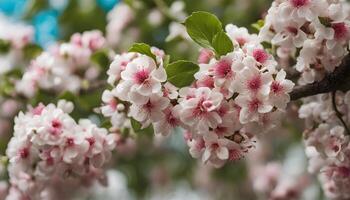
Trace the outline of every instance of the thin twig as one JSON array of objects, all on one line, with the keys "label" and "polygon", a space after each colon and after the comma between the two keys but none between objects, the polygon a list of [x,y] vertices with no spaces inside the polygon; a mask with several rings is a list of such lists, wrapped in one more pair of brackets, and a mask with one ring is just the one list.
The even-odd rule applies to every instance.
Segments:
[{"label": "thin twig", "polygon": [[344,92],[350,90],[350,54],[344,58],[342,64],[335,69],[334,72],[327,74],[324,79],[321,80],[321,81],[306,85],[302,86],[298,86],[294,88],[292,92],[290,94],[291,100],[297,100],[301,98],[315,95],[319,94],[332,92],[338,90],[339,90]]},{"label": "thin twig", "polygon": [[338,110],[336,102],[336,91],[333,91],[332,94],[332,105],[337,117],[341,122],[349,135],[350,135],[350,130],[347,125],[345,121],[344,121],[342,117],[344,115]]}]

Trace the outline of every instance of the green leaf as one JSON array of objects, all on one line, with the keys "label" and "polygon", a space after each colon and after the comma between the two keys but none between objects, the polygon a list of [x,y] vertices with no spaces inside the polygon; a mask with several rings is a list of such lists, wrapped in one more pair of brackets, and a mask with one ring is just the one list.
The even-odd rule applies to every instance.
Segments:
[{"label": "green leaf", "polygon": [[6,72],[5,76],[8,77],[19,79],[22,77],[23,73],[21,68],[15,67],[17,68],[14,68],[11,70],[7,72]]},{"label": "green leaf", "polygon": [[319,20],[321,24],[327,27],[331,27],[332,23],[331,25],[331,19],[326,17],[319,17]]},{"label": "green leaf", "polygon": [[23,48],[24,56],[26,59],[30,60],[36,57],[43,51],[41,47],[37,45],[33,44],[29,44],[27,45]]},{"label": "green leaf", "polygon": [[163,64],[164,68],[169,64],[170,60],[170,55],[166,55],[164,59],[164,63]]},{"label": "green leaf", "polygon": [[180,60],[169,64],[165,69],[168,77],[168,81],[177,87],[181,88],[182,87],[189,86],[194,80],[194,75],[198,70],[199,72],[199,66],[189,61]]},{"label": "green leaf", "polygon": [[206,48],[211,48],[212,46],[212,42],[214,37],[218,32],[222,31],[222,25],[218,18],[214,15],[206,12],[200,11],[198,12],[194,12],[185,20],[184,24],[190,37],[197,43],[203,47]]},{"label": "green leaf", "polygon": [[100,127],[108,129],[112,127],[111,121],[108,119],[104,120],[101,124]]},{"label": "green leaf", "polygon": [[261,43],[265,50],[266,49],[272,49],[272,44],[268,42],[265,42],[265,41]]},{"label": "green leaf", "polygon": [[7,41],[3,40],[0,39],[0,54],[4,54],[8,52],[10,48],[11,44]]},{"label": "green leaf", "polygon": [[105,71],[109,68],[110,61],[107,53],[105,50],[101,50],[97,51],[91,55],[91,61],[96,64],[99,65],[100,68]]},{"label": "green leaf", "polygon": [[212,44],[215,51],[219,56],[225,55],[228,53],[233,51],[233,44],[231,40],[224,31],[221,31],[214,36]]},{"label": "green leaf", "polygon": [[135,43],[129,50],[129,52],[134,52],[146,55],[152,58],[157,62],[156,60],[156,56],[151,52],[151,47],[148,45],[144,43]]},{"label": "green leaf", "polygon": [[264,23],[264,20],[261,19],[259,20],[255,23],[254,23],[251,25],[258,33],[264,25],[265,21]]},{"label": "green leaf", "polygon": [[69,101],[74,102],[75,102],[76,98],[76,94],[75,96],[71,91],[65,91],[63,92],[59,95],[58,96],[57,100],[61,100],[60,99]]},{"label": "green leaf", "polygon": [[154,132],[152,124],[146,128],[142,129],[142,127],[141,123],[132,118],[130,119],[131,121],[131,125],[135,133],[140,134],[148,134],[153,135]]}]

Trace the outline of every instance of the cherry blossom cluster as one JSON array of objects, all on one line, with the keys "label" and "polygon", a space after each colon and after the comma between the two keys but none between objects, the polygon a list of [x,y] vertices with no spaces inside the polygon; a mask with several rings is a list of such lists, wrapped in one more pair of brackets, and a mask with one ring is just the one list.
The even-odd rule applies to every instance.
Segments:
[{"label": "cherry blossom cluster", "polygon": [[[148,56],[137,53],[124,53],[120,55],[116,55],[107,72],[108,76],[108,83],[115,87],[111,90],[105,90],[102,96],[102,100],[104,104],[101,108],[101,111],[103,115],[110,118],[114,129],[121,129],[124,127],[130,126],[130,119],[129,121],[126,116],[130,116],[142,123],[143,128],[147,127],[154,122],[155,132],[158,133],[166,134],[162,129],[160,121],[164,119],[165,115],[163,112],[170,104],[169,98],[177,99],[177,94],[176,87],[169,83],[163,85],[161,84],[167,80],[165,69],[162,65],[164,53],[160,50],[156,48],[152,48],[153,53],[157,55],[158,64],[157,62]],[[130,102],[132,105],[127,105],[123,102]],[[169,131],[171,129],[163,129]],[[166,92],[168,95],[164,96]]]},{"label": "cherry blossom cluster", "polygon": [[128,5],[124,3],[119,3],[109,12],[107,17],[108,21],[108,23],[106,27],[106,38],[108,42],[108,45],[112,46],[116,46],[120,41],[121,40],[122,32],[130,22],[134,19],[134,15],[135,15],[131,7]]},{"label": "cherry blossom cluster", "polygon": [[6,152],[9,159],[8,173],[11,187],[7,199],[55,199],[49,197],[58,191],[57,186],[64,187],[62,191],[71,191],[71,187],[78,189],[81,186],[88,186],[98,180],[103,182],[104,174],[104,167],[111,157],[111,152],[115,147],[115,143],[116,139],[114,134],[108,134],[107,129],[99,128],[89,120],[83,119],[77,123],[69,114],[73,109],[73,104],[64,100],[60,100],[57,105],[51,104],[46,106],[41,104],[34,108],[30,108],[27,113],[20,113],[15,119],[14,134],[9,143]]},{"label": "cherry blossom cluster", "polygon": [[[265,23],[260,31],[259,36],[262,40],[269,42],[277,48],[277,54],[280,59],[290,63],[286,65],[292,66],[299,72],[301,72],[300,84],[310,83],[323,78],[325,74],[333,71],[341,62],[344,56],[348,54],[350,35],[350,9],[348,1],[336,0],[276,0],[271,6],[265,19]],[[289,59],[295,59],[296,63],[291,63]]]},{"label": "cherry blossom cluster", "polygon": [[26,45],[32,41],[34,34],[34,28],[29,25],[27,25],[16,22],[15,23],[9,19],[1,15],[0,16],[0,40],[7,41],[10,43],[12,47],[19,49],[23,48]]},{"label": "cherry blossom cluster", "polygon": [[309,191],[311,184],[311,177],[307,172],[306,168],[307,164],[307,160],[305,156],[303,145],[288,145],[285,158],[283,160],[275,161],[271,161],[273,158],[273,143],[277,142],[270,139],[276,137],[274,133],[280,136],[285,131],[282,126],[278,130],[273,131],[272,135],[268,134],[267,137],[261,138],[255,149],[247,157],[246,161],[250,179],[252,183],[252,187],[259,199],[282,200],[311,199],[316,199]]},{"label": "cherry blossom cluster", "polygon": [[[234,26],[227,26],[228,34],[237,45],[234,51],[217,59],[213,58],[213,53],[208,50],[202,50],[200,57],[200,70],[194,74],[195,80],[190,87],[177,88],[167,81],[167,75],[163,65],[164,52],[152,47],[152,51],[156,56],[156,61],[148,56],[136,53],[126,53],[116,56],[108,71],[108,82],[114,86],[112,90],[105,90],[102,99],[104,103],[101,110],[104,115],[111,118],[111,122],[115,129],[121,129],[129,117],[139,122],[144,129],[152,124],[156,134],[167,135],[176,127],[182,127],[185,131],[185,139],[190,148],[191,155],[196,158],[201,158],[204,162],[219,166],[230,160],[236,160],[242,158],[254,144],[254,136],[263,126],[265,130],[274,126],[280,113],[284,111],[289,100],[289,93],[295,84],[286,79],[286,74],[284,70],[277,70],[277,63],[274,59],[256,40],[254,35],[249,35],[247,31]],[[234,34],[238,30],[246,34]]]},{"label": "cherry blossom cluster", "polygon": [[27,44],[31,43],[34,35],[34,30],[31,26],[19,23],[15,23],[11,21],[7,18],[1,15],[0,16],[0,46],[4,45],[8,45],[8,50],[5,52],[0,52],[0,75],[9,71],[17,65],[22,64],[20,63],[22,56],[22,50]]},{"label": "cherry blossom cluster", "polygon": [[17,91],[28,97],[33,97],[38,90],[38,89],[51,90],[59,92],[67,90],[69,91],[76,92],[80,89],[82,80],[85,79],[89,80],[94,79],[98,76],[97,68],[91,63],[90,58],[94,52],[105,47],[105,39],[100,31],[96,30],[91,31],[87,31],[81,34],[79,33],[73,34],[69,42],[56,45],[44,52],[32,61],[28,69],[24,74],[21,80],[17,82],[16,87]]},{"label": "cherry blossom cluster", "polygon": [[347,124],[349,124],[350,120],[349,112],[350,108],[349,104],[350,100],[350,92],[344,93],[338,92],[333,100],[331,94],[320,95],[306,99],[299,111],[299,117],[306,119],[306,129],[304,134],[306,150],[306,153],[309,158],[309,165],[308,170],[312,173],[317,174],[327,197],[331,199],[348,199],[350,197],[347,191],[350,185],[350,151],[349,134],[337,115],[334,107],[336,106],[338,111],[342,114],[341,119]]},{"label": "cherry blossom cluster", "polygon": [[292,200],[300,199],[305,189],[309,184],[309,178],[303,173],[298,172],[298,173],[287,171],[288,167],[282,165],[278,162],[270,162],[266,164],[254,166],[251,172],[251,177],[253,184],[253,188],[258,194],[262,195],[268,199],[273,200],[283,200],[281,199]]}]

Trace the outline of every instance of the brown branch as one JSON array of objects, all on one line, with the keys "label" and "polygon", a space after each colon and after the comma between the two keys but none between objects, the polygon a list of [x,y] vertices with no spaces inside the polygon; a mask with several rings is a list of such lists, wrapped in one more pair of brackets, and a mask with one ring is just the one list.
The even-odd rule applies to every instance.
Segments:
[{"label": "brown branch", "polygon": [[297,100],[301,98],[315,95],[325,93],[333,92],[339,90],[344,92],[350,90],[350,54],[344,58],[340,66],[337,67],[334,72],[327,74],[324,79],[321,80],[321,81],[306,85],[302,86],[296,86],[290,94],[291,101],[296,100]]}]

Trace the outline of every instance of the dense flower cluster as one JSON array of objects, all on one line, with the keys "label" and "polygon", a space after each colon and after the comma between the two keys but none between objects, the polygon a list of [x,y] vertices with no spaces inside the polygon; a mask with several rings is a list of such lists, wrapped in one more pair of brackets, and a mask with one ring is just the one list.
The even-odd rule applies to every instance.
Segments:
[{"label": "dense flower cluster", "polygon": [[324,190],[327,197],[331,199],[347,199],[350,197],[348,191],[350,184],[350,148],[349,137],[347,131],[337,116],[334,106],[341,112],[343,121],[348,125],[350,122],[349,112],[350,92],[345,93],[338,92],[333,100],[331,94],[320,95],[306,99],[299,111],[299,118],[306,118],[306,129],[304,135],[305,139],[306,153],[309,158],[309,170],[311,173],[318,174]]},{"label": "dense flower cluster", "polygon": [[88,186],[96,180],[103,181],[104,173],[103,167],[109,160],[111,156],[111,152],[115,147],[115,143],[116,139],[114,134],[108,134],[106,130],[95,125],[89,120],[85,119],[81,120],[77,123],[68,115],[73,109],[73,103],[62,100],[57,105],[51,104],[45,106],[41,104],[25,113],[21,112],[15,120],[14,135],[8,145],[7,152],[7,156],[10,162],[8,168],[11,186],[7,200],[22,199],[55,199],[51,196],[56,190],[55,186],[64,187],[68,191],[72,185],[80,186],[83,185]]},{"label": "dense flower cluster", "polygon": [[67,91],[77,92],[80,88],[82,79],[95,79],[98,74],[96,67],[94,67],[90,61],[90,58],[93,53],[105,46],[105,39],[100,31],[95,30],[93,31],[88,31],[81,34],[77,33],[72,36],[69,43],[64,43],[53,47],[47,51],[44,52],[32,61],[30,65],[20,81],[16,85],[16,90],[28,97],[33,97],[38,89],[60,91],[69,90]]},{"label": "dense flower cluster", "polygon": [[179,126],[186,130],[185,137],[192,156],[217,166],[224,164],[228,160],[237,160],[244,156],[254,145],[254,135],[262,126],[266,130],[274,125],[274,118],[284,111],[289,100],[289,93],[294,85],[291,81],[287,80],[285,71],[277,69],[277,63],[274,59],[257,41],[253,35],[244,34],[235,35],[236,29],[243,30],[231,25],[227,25],[228,34],[237,45],[235,50],[217,60],[208,51],[204,51],[207,56],[207,63],[200,64],[200,70],[194,75],[195,81],[190,87],[178,88],[167,81],[167,75],[163,65],[163,59],[164,53],[156,48],[152,48],[153,53],[157,56],[157,62],[148,56],[135,53],[128,53],[117,55],[112,63],[108,72],[110,84],[114,85],[114,89],[105,91],[102,98],[104,104],[101,110],[104,115],[111,118],[112,123],[116,129],[121,129],[128,115],[142,124],[143,129],[152,124],[156,134],[168,135],[173,129]]},{"label": "dense flower cluster", "polygon": [[266,16],[265,23],[260,32],[259,35],[262,40],[270,42],[277,47],[277,54],[281,60],[287,60],[291,57],[296,59],[296,63],[293,67],[302,74],[300,81],[301,84],[310,83],[322,78],[325,73],[332,72],[341,62],[344,57],[348,52],[350,33],[350,10],[347,2],[339,0],[278,0],[273,3]]},{"label": "dense flower cluster", "polygon": [[[14,23],[4,16],[0,15],[0,71],[0,75],[9,71],[15,66],[19,64],[20,59],[18,59],[22,57],[22,49],[28,44],[32,41],[34,34],[34,30],[31,26],[19,23]],[[8,46],[5,50],[3,46]]]}]

